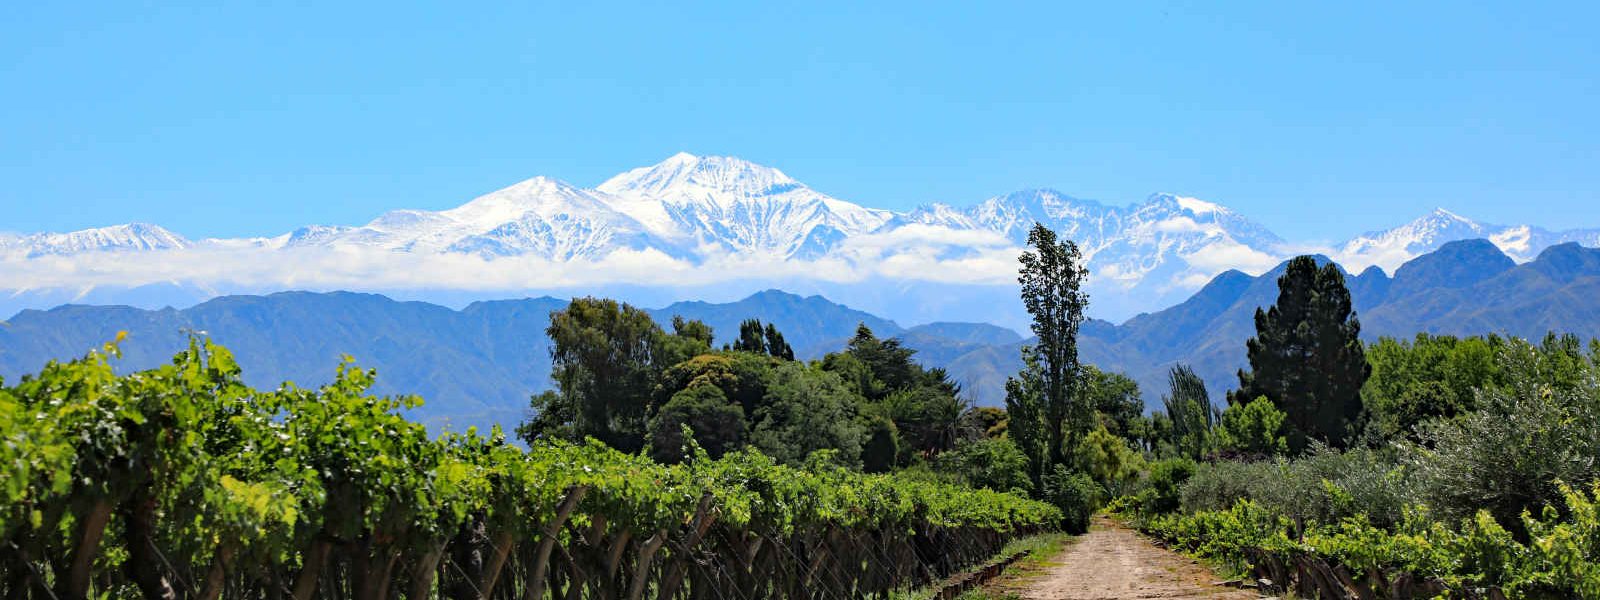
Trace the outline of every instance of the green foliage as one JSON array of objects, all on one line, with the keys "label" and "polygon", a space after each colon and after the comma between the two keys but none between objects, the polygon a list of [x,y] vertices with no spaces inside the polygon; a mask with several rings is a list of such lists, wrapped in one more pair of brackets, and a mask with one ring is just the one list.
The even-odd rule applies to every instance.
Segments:
[{"label": "green foliage", "polygon": [[[1507,344],[1500,358],[1506,381],[1504,389],[1481,390],[1475,401],[1478,410],[1447,421],[1436,421],[1418,429],[1422,445],[1413,449],[1410,461],[1419,476],[1420,486],[1431,507],[1440,514],[1461,519],[1484,508],[1501,524],[1515,529],[1521,511],[1560,500],[1558,481],[1589,483],[1600,479],[1600,466],[1594,458],[1600,455],[1600,386],[1594,366],[1587,364],[1580,354],[1561,349],[1559,341],[1540,348],[1515,339]],[[1575,341],[1566,349],[1576,349]]]},{"label": "green foliage", "polygon": [[685,440],[682,434],[685,428],[693,434],[693,438],[713,459],[742,446],[745,433],[745,416],[743,408],[738,404],[730,402],[722,389],[714,385],[698,384],[676,393],[652,418],[649,426],[650,455],[658,461],[666,463],[677,462],[686,458]]},{"label": "green foliage", "polygon": [[[474,431],[432,439],[400,413],[419,404],[417,398],[372,396],[373,373],[344,362],[330,384],[309,390],[288,384],[266,392],[245,387],[227,350],[196,339],[166,367],[118,376],[109,365],[116,346],[72,362],[52,364],[0,392],[0,574],[0,590],[7,598],[218,597],[368,598],[625,596],[630,586],[651,597],[718,597],[740,592],[768,596],[876,594],[983,560],[1012,538],[1053,527],[1061,513],[1050,505],[1007,494],[894,475],[869,475],[829,466],[825,449],[803,471],[747,449],[717,457],[694,443],[682,464],[666,465],[592,441],[581,444],[537,435],[525,451],[509,445],[497,430],[485,438]],[[672,396],[657,416],[656,435],[669,419],[688,424],[708,440],[697,419],[740,410],[717,385],[701,382]],[[792,404],[822,388],[845,389],[834,376],[788,362],[775,372],[775,405]],[[843,558],[822,565],[829,577],[816,578],[789,557],[824,547]],[[936,559],[917,552],[917,539],[941,540],[945,552]],[[764,539],[764,553],[733,547],[728,540]],[[865,569],[843,569],[847,559],[878,555]]]},{"label": "green foliage", "polygon": [[879,401],[892,392],[911,388],[923,382],[923,370],[911,359],[916,351],[903,346],[897,338],[878,339],[865,324],[859,324],[855,334],[847,346],[846,353],[862,364],[871,375],[871,383],[858,388],[869,400]]},{"label": "green foliage", "polygon": [[1287,440],[1284,435],[1286,415],[1280,411],[1266,397],[1259,397],[1245,404],[1231,404],[1222,414],[1220,427],[1216,429],[1216,445],[1219,452],[1230,456],[1257,459],[1283,455],[1288,452]]},{"label": "green foliage", "polygon": [[1081,534],[1087,531],[1090,518],[1100,506],[1103,499],[1103,489],[1087,474],[1071,470],[1064,465],[1055,465],[1051,473],[1044,477],[1044,484],[1039,499],[1057,508],[1060,512],[1062,529],[1068,533]]},{"label": "green foliage", "polygon": [[1230,395],[1230,404],[1246,403],[1261,395],[1266,397],[1288,416],[1290,446],[1294,452],[1302,452],[1313,442],[1343,448],[1362,410],[1360,391],[1371,369],[1364,357],[1364,346],[1359,339],[1360,325],[1352,310],[1350,296],[1339,267],[1330,263],[1319,268],[1311,257],[1303,256],[1292,259],[1278,281],[1279,295],[1274,306],[1255,314],[1256,336],[1246,342],[1250,371],[1239,371],[1240,388]]},{"label": "green foliage", "polygon": [[971,407],[959,398],[938,387],[922,386],[893,392],[883,401],[882,406],[894,423],[902,441],[901,451],[913,453],[925,458],[932,457],[955,447],[957,443],[979,436],[976,424],[969,417]]},{"label": "green foliage", "polygon": [[892,471],[898,463],[900,451],[900,437],[894,422],[886,417],[873,415],[866,418],[866,439],[863,445],[861,458],[863,471],[869,473],[882,473]]},{"label": "green foliage", "polygon": [[[1019,283],[1024,307],[1032,318],[1031,329],[1037,341],[1023,352],[1034,355],[1028,366],[1037,382],[1034,393],[1017,399],[1039,403],[1036,411],[1042,418],[1044,464],[1057,465],[1065,462],[1065,451],[1078,445],[1076,436],[1088,432],[1093,413],[1080,389],[1082,374],[1078,355],[1077,338],[1089,297],[1081,289],[1087,273],[1081,254],[1073,240],[1058,240],[1056,232],[1037,222],[1029,232],[1028,250],[1020,255]],[[1008,412],[1018,413],[1010,410],[1011,394],[1008,384]]]},{"label": "green foliage", "polygon": [[1006,380],[1006,393],[1007,435],[1030,462],[1028,469],[1036,490],[1043,488],[1043,480],[1049,460],[1047,449],[1048,442],[1043,404],[1043,381],[1042,370],[1036,357],[1030,352],[1023,352],[1024,370]]},{"label": "green foliage", "polygon": [[1015,444],[1007,439],[984,438],[976,440],[963,442],[953,451],[941,455],[935,465],[939,471],[953,474],[962,482],[971,487],[1014,492],[1026,494],[1033,489],[1029,475],[1027,458]]},{"label": "green foliage", "polygon": [[1180,506],[1181,499],[1180,494],[1182,488],[1196,472],[1197,466],[1194,461],[1186,458],[1172,458],[1151,463],[1144,489],[1139,492],[1138,501],[1142,510],[1153,514],[1164,514],[1176,511]]},{"label": "green foliage", "polygon": [[748,319],[741,322],[739,336],[731,346],[731,350],[756,354],[764,354],[784,361],[793,361],[795,357],[793,349],[785,340],[774,324],[766,324],[764,328],[760,320],[756,319]]},{"label": "green foliage", "polygon": [[1198,459],[1206,455],[1212,446],[1211,435],[1217,421],[1204,382],[1189,366],[1180,364],[1175,366],[1168,372],[1169,392],[1163,399],[1165,414],[1170,420],[1170,439],[1172,446],[1179,456]]},{"label": "green foliage", "polygon": [[864,427],[858,418],[858,407],[849,390],[836,375],[791,361],[774,368],[766,380],[766,395],[751,428],[751,442],[757,448],[785,464],[801,465],[812,452],[825,449],[837,450],[841,461],[847,464],[859,464],[862,445],[866,438]]},{"label": "green foliage", "polygon": [[1600,516],[1596,509],[1600,486],[1586,493],[1560,485],[1558,502],[1521,516],[1521,527],[1528,535],[1520,540],[1485,511],[1449,524],[1428,519],[1426,513],[1413,511],[1404,521],[1387,530],[1355,517],[1312,528],[1297,536],[1293,522],[1247,499],[1227,509],[1159,516],[1144,522],[1143,529],[1175,547],[1217,560],[1240,561],[1273,557],[1286,564],[1322,559],[1386,581],[1421,580],[1438,582],[1448,597],[1484,597],[1486,588],[1496,589],[1500,598],[1600,598]]},{"label": "green foliage", "polygon": [[1496,336],[1464,338],[1418,334],[1413,341],[1407,342],[1385,337],[1367,348],[1366,357],[1372,368],[1371,376],[1363,387],[1362,395],[1367,413],[1367,433],[1378,440],[1415,439],[1416,428],[1423,423],[1437,419],[1449,419],[1475,410],[1476,389],[1504,386],[1505,376],[1495,355],[1506,345],[1506,339]]},{"label": "green foliage", "polygon": [[1395,463],[1396,459],[1387,451],[1360,449],[1341,452],[1323,448],[1300,459],[1250,462],[1223,461],[1200,464],[1195,473],[1181,489],[1181,505],[1186,512],[1224,510],[1241,500],[1250,500],[1302,526],[1313,523],[1334,523],[1346,518],[1360,516],[1382,525],[1399,523],[1407,506],[1416,502],[1414,475]]},{"label": "green foliage", "polygon": [[1084,365],[1082,372],[1081,392],[1085,397],[1084,401],[1098,416],[1099,425],[1105,427],[1111,434],[1128,439],[1137,427],[1136,423],[1141,419],[1144,407],[1138,383],[1124,374],[1103,371],[1091,365]]},{"label": "green foliage", "polygon": [[1132,449],[1126,440],[1111,433],[1105,427],[1099,427],[1083,437],[1075,453],[1079,467],[1093,478],[1109,498],[1126,494],[1144,471],[1145,465],[1142,455]]},{"label": "green foliage", "polygon": [[559,389],[560,405],[572,414],[571,439],[594,437],[616,447],[630,450],[642,447],[648,406],[656,370],[678,361],[658,360],[657,354],[664,334],[645,311],[609,299],[576,298],[566,309],[553,312],[547,334],[554,344],[551,351],[554,377]]}]

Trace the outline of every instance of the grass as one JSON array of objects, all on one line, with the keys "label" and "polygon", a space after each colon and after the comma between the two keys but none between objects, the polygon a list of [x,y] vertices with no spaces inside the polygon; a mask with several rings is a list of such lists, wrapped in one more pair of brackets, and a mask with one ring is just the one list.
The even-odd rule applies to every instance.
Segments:
[{"label": "grass", "polygon": [[[1023,557],[1008,567],[996,578],[980,587],[966,592],[959,596],[957,600],[1012,600],[1020,597],[1013,590],[1043,576],[1048,569],[1056,565],[1053,561],[1078,537],[1063,533],[1049,533],[1013,541],[1005,547],[996,559],[1023,553]],[[934,590],[930,589],[915,598],[927,598]]]}]

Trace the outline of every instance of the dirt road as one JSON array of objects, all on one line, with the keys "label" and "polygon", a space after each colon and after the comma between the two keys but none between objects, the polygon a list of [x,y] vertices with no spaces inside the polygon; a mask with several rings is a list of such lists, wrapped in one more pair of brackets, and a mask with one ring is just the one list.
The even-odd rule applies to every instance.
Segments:
[{"label": "dirt road", "polygon": [[1010,583],[1005,590],[1030,600],[1116,600],[1198,598],[1222,600],[1242,600],[1259,598],[1253,592],[1214,585],[1218,578],[1204,567],[1185,557],[1156,546],[1147,539],[1105,518],[1097,518],[1090,532],[1075,541],[1050,565],[1027,577]]}]

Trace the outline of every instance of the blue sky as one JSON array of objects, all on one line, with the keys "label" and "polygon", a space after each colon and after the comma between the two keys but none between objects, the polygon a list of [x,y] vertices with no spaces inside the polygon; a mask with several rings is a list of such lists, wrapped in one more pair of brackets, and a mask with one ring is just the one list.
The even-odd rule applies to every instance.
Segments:
[{"label": "blue sky", "polygon": [[1486,221],[1564,227],[1600,225],[1600,15],[1595,3],[1191,3],[869,3],[517,4],[495,8],[461,3],[349,3],[333,9],[297,3],[18,3],[0,25],[0,231],[65,230],[137,220],[160,223],[188,236],[272,235],[306,223],[358,224],[389,208],[443,208],[539,173],[590,186],[621,170],[658,161],[678,151],[734,155],[773,165],[829,194],[873,206],[901,209],[935,200],[965,205],[1002,192],[1040,186],[1123,205],[1160,190],[1201,197],[1234,207],[1292,240],[1332,240],[1405,221],[1437,205]]}]

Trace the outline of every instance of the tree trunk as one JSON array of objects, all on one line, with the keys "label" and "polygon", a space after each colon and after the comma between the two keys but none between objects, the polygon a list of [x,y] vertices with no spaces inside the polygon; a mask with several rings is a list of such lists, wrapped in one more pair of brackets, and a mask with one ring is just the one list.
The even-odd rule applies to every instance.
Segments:
[{"label": "tree trunk", "polygon": [[488,561],[484,567],[480,587],[480,597],[485,600],[491,597],[504,566],[514,545],[514,539],[510,531],[504,531],[495,535],[490,542],[492,552]]},{"label": "tree trunk", "polygon": [[438,566],[444,554],[445,542],[440,544],[422,556],[418,562],[412,575],[410,591],[407,596],[407,600],[427,600],[431,594],[432,587],[438,571]]},{"label": "tree trunk", "polygon": [[78,529],[73,538],[74,543],[68,570],[57,584],[58,589],[56,596],[61,600],[81,600],[85,599],[91,583],[92,567],[114,507],[107,499],[101,499],[94,502],[78,523]]},{"label": "tree trunk", "polygon": [[627,598],[631,600],[639,600],[644,592],[655,555],[665,542],[669,533],[665,530],[660,530],[642,543]]},{"label": "tree trunk", "polygon": [[214,557],[206,578],[201,592],[196,600],[217,600],[221,595],[226,582],[226,575],[236,548],[230,543],[223,543],[217,548],[217,553]]},{"label": "tree trunk", "polygon": [[157,501],[147,483],[139,487],[127,500],[121,510],[121,515],[124,521],[123,540],[129,557],[124,565],[125,572],[147,600],[176,600],[176,593],[165,575],[159,552],[155,546]]},{"label": "tree trunk", "polygon": [[478,600],[481,595],[479,590],[484,578],[484,548],[487,544],[486,526],[481,515],[477,515],[461,525],[461,529],[449,545],[452,563],[456,571],[456,576],[450,579],[449,589],[445,592],[453,600]]},{"label": "tree trunk", "polygon": [[570,490],[556,512],[542,528],[542,537],[537,548],[525,592],[524,600],[541,600],[544,594],[545,576],[550,554],[554,547],[558,535],[567,520],[589,490],[589,486],[576,486]]},{"label": "tree trunk", "polygon": [[293,600],[310,600],[315,592],[317,587],[320,574],[332,547],[331,542],[326,540],[318,540],[313,542],[309,550],[305,553],[302,568],[293,585],[292,596]]},{"label": "tree trunk", "polygon": [[702,496],[695,515],[689,537],[680,548],[684,556],[676,557],[670,571],[663,580],[660,595],[660,600],[672,600],[682,585],[691,561],[689,555],[699,543],[716,518],[711,511],[713,496],[708,493]]}]

